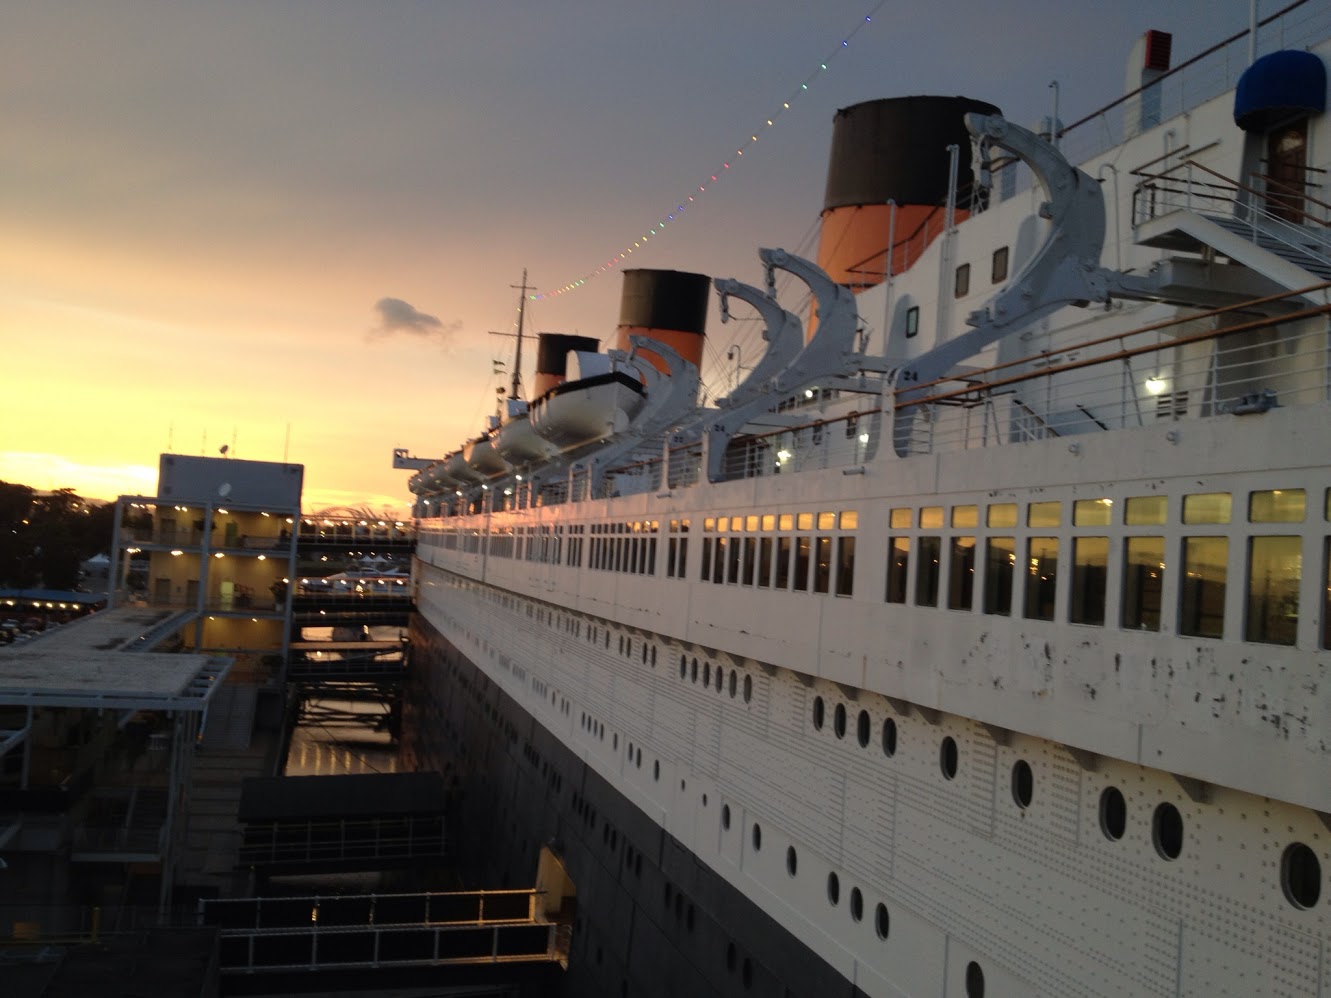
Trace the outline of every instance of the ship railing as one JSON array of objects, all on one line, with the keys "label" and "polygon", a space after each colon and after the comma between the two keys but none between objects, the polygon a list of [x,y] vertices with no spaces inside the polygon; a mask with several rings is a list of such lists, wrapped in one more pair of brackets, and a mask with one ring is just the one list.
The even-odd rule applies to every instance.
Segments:
[{"label": "ship railing", "polygon": [[[904,445],[908,454],[934,453],[1008,445],[1222,415],[1260,412],[1272,407],[1322,403],[1331,398],[1331,305],[1296,307],[1294,311],[1252,319],[1242,310],[1330,288],[1331,283],[1319,283],[1292,293],[1156,324],[969,372],[964,380],[942,379],[913,389],[914,398],[896,405],[896,418],[913,407],[923,416],[912,420],[913,438]],[[1231,324],[1194,333],[1197,322],[1218,318]]]},{"label": "ship railing", "polygon": [[694,442],[670,447],[668,453],[667,487],[671,489],[687,487],[697,484],[702,474],[703,447],[701,443]]},{"label": "ship railing", "polygon": [[820,419],[758,434],[737,435],[730,441],[722,465],[722,477],[726,480],[754,478],[836,468],[848,469],[863,466],[875,457],[882,431],[882,411],[878,407],[833,418]]},{"label": "ship railing", "polygon": [[[1248,65],[1248,29],[1243,29],[1166,72],[1150,84],[1129,93],[1060,129],[1058,134],[1060,149],[1071,163],[1083,163],[1154,126],[1175,117],[1233,88]],[[1331,6],[1320,0],[1297,0],[1260,21],[1255,54],[1260,56],[1283,49],[1305,49],[1331,35]]]},{"label": "ship railing", "polygon": [[1312,256],[1331,266],[1331,205],[1293,187],[1267,179],[1261,189],[1239,183],[1191,159],[1157,173],[1137,171],[1141,179],[1133,193],[1132,222],[1134,227],[1174,211],[1183,210],[1212,216],[1228,227],[1254,241],[1261,237],[1280,243],[1300,257]]}]

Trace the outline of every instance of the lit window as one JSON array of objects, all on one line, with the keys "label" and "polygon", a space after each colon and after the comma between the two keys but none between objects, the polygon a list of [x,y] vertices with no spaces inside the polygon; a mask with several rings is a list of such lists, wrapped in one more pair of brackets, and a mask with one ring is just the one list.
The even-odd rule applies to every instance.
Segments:
[{"label": "lit window", "polygon": [[1028,558],[1025,588],[1025,617],[1031,619],[1054,620],[1059,540],[1055,537],[1031,537],[1028,542]]},{"label": "lit window", "polygon": [[1166,522],[1167,508],[1167,499],[1163,496],[1146,496],[1144,497],[1128,497],[1125,502],[1125,524],[1129,526],[1147,526],[1162,525]]},{"label": "lit window", "polygon": [[1265,536],[1249,538],[1249,563],[1245,639],[1249,641],[1281,645],[1295,645],[1299,612],[1299,594],[1301,579],[1301,538],[1294,536]]},{"label": "lit window", "polygon": [[1255,523],[1302,523],[1305,517],[1306,507],[1306,495],[1303,489],[1276,490],[1258,491],[1251,493],[1249,503],[1249,521]]},{"label": "lit window", "polygon": [[1183,499],[1183,523],[1188,524],[1226,524],[1230,523],[1232,498],[1229,493],[1189,494]]},{"label": "lit window", "polygon": [[1017,526],[1018,519],[1017,514],[1017,505],[1013,503],[1001,503],[991,505],[987,508],[986,517],[986,522],[989,527],[1002,528],[1013,528]]},{"label": "lit window", "polygon": [[1107,537],[1076,537],[1073,542],[1073,569],[1069,618],[1071,622],[1094,625],[1104,625],[1109,541]]},{"label": "lit window", "polygon": [[1179,631],[1181,635],[1222,638],[1224,629],[1224,608],[1228,553],[1228,539],[1224,537],[1188,537],[1183,539]]},{"label": "lit window", "polygon": [[987,614],[1010,615],[1011,611],[1014,572],[1016,556],[1015,539],[1011,537],[991,537],[986,540],[986,560],[985,567],[983,612]]},{"label": "lit window", "polygon": [[1124,628],[1154,631],[1160,630],[1164,568],[1164,539],[1160,537],[1133,537],[1125,539],[1124,566],[1121,621]]},{"label": "lit window", "polygon": [[1074,501],[1073,516],[1073,526],[1108,526],[1111,522],[1112,500],[1108,499],[1092,499]]}]

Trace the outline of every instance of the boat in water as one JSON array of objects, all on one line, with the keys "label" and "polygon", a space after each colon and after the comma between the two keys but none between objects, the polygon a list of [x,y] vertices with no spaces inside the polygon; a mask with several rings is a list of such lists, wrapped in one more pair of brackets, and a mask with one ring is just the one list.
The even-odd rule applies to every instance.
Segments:
[{"label": "boat in water", "polygon": [[[1070,127],[1025,128],[979,99],[916,96],[868,102],[837,112],[817,259],[762,249],[755,283],[670,271],[629,271],[613,349],[554,343],[542,364],[553,379],[522,414],[525,445],[496,444],[508,468],[465,476],[456,457],[411,479],[418,510],[411,691],[404,704],[403,746],[410,765],[444,771],[459,795],[458,846],[491,876],[575,889],[568,994],[953,995],[1331,995],[1331,228],[1331,122],[1326,113],[1331,11],[1297,2],[1264,22],[1254,63],[1234,39],[1171,71],[1168,36],[1150,31],[1133,51],[1128,94]],[[701,405],[697,380],[711,289],[724,308],[760,316],[764,351],[724,398]]]}]

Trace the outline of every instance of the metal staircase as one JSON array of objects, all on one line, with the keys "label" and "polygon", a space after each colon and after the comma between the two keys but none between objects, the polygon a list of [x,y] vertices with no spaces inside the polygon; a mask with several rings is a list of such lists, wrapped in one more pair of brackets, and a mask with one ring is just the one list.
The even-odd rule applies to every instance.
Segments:
[{"label": "metal staircase", "polygon": [[[1309,212],[1301,213],[1301,222],[1294,222],[1268,209],[1268,194],[1238,183],[1190,159],[1160,173],[1143,174],[1133,195],[1133,227],[1137,244],[1200,253],[1214,252],[1267,278],[1285,290],[1299,291],[1331,281],[1331,224]],[[1306,197],[1310,208],[1320,208],[1331,218],[1331,207]]]}]

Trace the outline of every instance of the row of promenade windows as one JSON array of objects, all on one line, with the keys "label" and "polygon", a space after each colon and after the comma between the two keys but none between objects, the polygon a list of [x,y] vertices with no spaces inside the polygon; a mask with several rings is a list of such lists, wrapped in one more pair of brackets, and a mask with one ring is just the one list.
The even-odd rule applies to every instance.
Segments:
[{"label": "row of promenade windows", "polygon": [[[1158,632],[1166,621],[1166,572],[1178,571],[1176,631],[1183,636],[1226,637],[1225,607],[1230,577],[1230,542],[1246,544],[1242,639],[1253,642],[1293,646],[1297,639],[1306,538],[1283,525],[1302,524],[1307,516],[1308,492],[1297,488],[1247,492],[1246,522],[1255,526],[1246,537],[1231,538],[1235,496],[1227,492],[1185,494],[1173,521],[1169,516],[1170,498],[1160,495],[1073,500],[900,507],[890,510],[885,602],[1104,626],[1110,606],[1111,570],[1117,581],[1119,627]],[[665,576],[711,583],[851,597],[854,593],[858,513],[848,510],[711,517],[703,518],[696,576],[691,576],[690,519],[648,520],[506,530],[491,538],[490,555],[581,566],[584,530],[590,569],[648,575],[657,573],[659,534],[666,532]],[[1331,539],[1317,539],[1326,574],[1321,646],[1331,648]],[[441,537],[444,547],[478,551],[480,538],[469,532]],[[1058,606],[1059,572],[1071,572],[1063,614]],[[1172,521],[1194,529],[1173,541],[1161,530]],[[1107,528],[1105,533],[1061,534],[1067,516],[1074,528]],[[1325,518],[1331,521],[1331,490],[1326,490]]]},{"label": "row of promenade windows", "polygon": [[[885,598],[888,603],[966,610],[980,609],[983,613],[1052,621],[1057,619],[1056,592],[1064,543],[1058,535],[1039,532],[1062,526],[1063,502],[1033,502],[1026,506],[1026,536],[924,533],[934,529],[979,529],[980,511],[977,505],[904,507],[891,510],[890,528],[910,532],[890,536]],[[1233,496],[1229,493],[1202,493],[1183,496],[1181,523],[1199,528],[1196,535],[1181,537],[1177,549],[1179,580],[1177,631],[1181,635],[1224,638],[1230,536],[1212,528],[1231,524]],[[1297,635],[1304,538],[1296,534],[1266,533],[1248,536],[1243,640],[1293,646]],[[1164,581],[1170,556],[1164,534],[1144,532],[1121,537],[1119,624],[1126,629],[1159,631],[1164,617]],[[1108,535],[1071,537],[1071,572],[1066,619],[1074,624],[1105,625],[1112,540]],[[1121,519],[1114,523],[1112,499],[1074,500],[1071,523],[1076,527],[1160,528],[1167,523],[1168,501],[1163,495],[1126,498]],[[1252,491],[1248,496],[1248,522],[1255,525],[1299,524],[1306,518],[1306,492],[1302,489]],[[984,520],[987,530],[1018,529],[1017,503],[997,503],[986,506]],[[1322,646],[1331,646],[1331,547],[1327,547],[1327,599],[1324,608]]]}]

